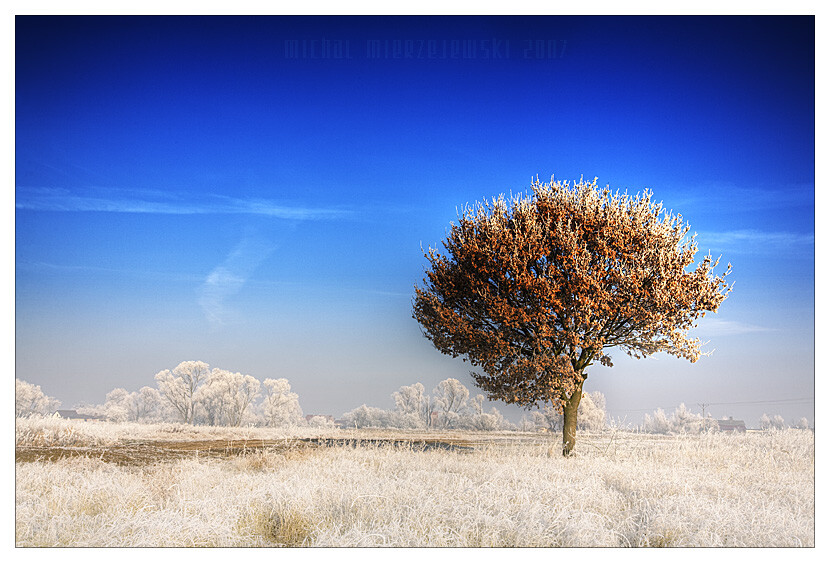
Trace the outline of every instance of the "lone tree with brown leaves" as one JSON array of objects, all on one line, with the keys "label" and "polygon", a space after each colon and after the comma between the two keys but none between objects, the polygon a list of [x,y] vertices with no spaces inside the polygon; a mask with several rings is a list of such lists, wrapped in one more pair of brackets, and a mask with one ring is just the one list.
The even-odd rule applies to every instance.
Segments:
[{"label": "lone tree with brown leaves", "polygon": [[444,242],[445,255],[432,248],[425,254],[430,263],[422,289],[416,286],[412,314],[437,349],[454,357],[461,356],[482,371],[470,374],[489,397],[529,408],[549,403],[564,415],[563,455],[571,455],[575,442],[577,412],[588,367],[595,361],[612,366],[607,349],[616,347],[639,359],[661,351],[696,362],[701,355],[700,342],[686,334],[707,311],[715,312],[731,290],[724,279],[732,265],[719,277],[712,272],[719,262],[708,255],[693,267],[697,244],[680,217],[652,202],[649,190],[633,197],[599,188],[595,182],[541,184],[537,177],[528,196],[520,195],[507,201],[503,196],[465,209]]}]

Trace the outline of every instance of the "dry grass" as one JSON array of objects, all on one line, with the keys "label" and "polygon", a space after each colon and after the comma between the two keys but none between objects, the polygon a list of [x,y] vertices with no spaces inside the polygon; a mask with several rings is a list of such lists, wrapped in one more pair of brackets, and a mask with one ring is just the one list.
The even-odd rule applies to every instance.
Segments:
[{"label": "dry grass", "polygon": [[[492,435],[457,434],[444,442],[464,442],[465,449],[409,447],[403,442],[365,442],[357,447],[335,442],[284,448],[250,448],[217,456],[184,457],[133,464],[109,463],[94,455],[17,463],[16,545],[21,546],[678,546],[814,546],[814,440],[811,432],[791,430],[781,432],[677,437],[581,435],[574,459],[561,459],[557,443],[547,443],[532,435]],[[401,438],[401,433],[372,433],[371,438]],[[126,435],[101,448],[124,445]],[[371,437],[341,431],[337,437]],[[206,429],[200,439],[210,440]]]}]

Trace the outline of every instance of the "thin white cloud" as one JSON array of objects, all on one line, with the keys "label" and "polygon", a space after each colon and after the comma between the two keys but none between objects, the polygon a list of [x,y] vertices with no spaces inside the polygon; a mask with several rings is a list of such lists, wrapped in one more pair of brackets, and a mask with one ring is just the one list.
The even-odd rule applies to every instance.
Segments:
[{"label": "thin white cloud", "polygon": [[700,324],[696,330],[707,336],[729,336],[753,333],[770,332],[774,330],[770,328],[737,321],[732,321],[714,318],[706,318],[700,322]]},{"label": "thin white cloud", "polygon": [[239,292],[257,267],[262,263],[273,250],[274,246],[259,238],[245,238],[227,256],[224,261],[213,269],[207,276],[199,289],[199,302],[209,323],[215,328],[222,326],[225,322],[227,314],[226,300]]},{"label": "thin white cloud", "polygon": [[246,214],[267,216],[279,219],[304,220],[333,219],[349,214],[346,209],[309,207],[287,205],[261,198],[239,198],[207,194],[192,195],[162,192],[157,190],[88,190],[84,193],[77,193],[63,188],[17,188],[16,209],[37,211],[139,213],[188,215],[199,214]]},{"label": "thin white cloud", "polygon": [[691,208],[724,208],[734,205],[739,205],[742,211],[754,211],[814,205],[815,201],[815,192],[814,185],[805,183],[793,184],[774,190],[742,187],[729,183],[713,183],[705,186],[696,186],[692,188],[676,188],[670,200],[666,202],[666,206],[681,210]]},{"label": "thin white cloud", "polygon": [[751,229],[741,230],[715,232],[704,232],[698,233],[697,240],[699,248],[703,249],[707,248],[756,253],[763,252],[775,252],[783,250],[797,250],[801,251],[809,249],[815,243],[815,236],[811,234],[788,232],[769,232]]}]

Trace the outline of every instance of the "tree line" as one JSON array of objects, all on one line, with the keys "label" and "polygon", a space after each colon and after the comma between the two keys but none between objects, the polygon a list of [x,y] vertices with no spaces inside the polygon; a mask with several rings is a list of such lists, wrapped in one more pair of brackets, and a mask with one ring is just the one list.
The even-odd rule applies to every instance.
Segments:
[{"label": "tree line", "polygon": [[[177,422],[197,425],[286,427],[303,425],[324,426],[333,424],[323,416],[305,420],[297,392],[293,392],[287,379],[266,379],[262,382],[251,376],[216,368],[211,370],[204,361],[185,361],[171,370],[164,370],[155,375],[158,388],[146,386],[132,392],[119,387],[107,393],[105,403],[96,405],[82,404],[74,408],[80,414],[112,421],[148,423]],[[343,414],[341,418],[346,427],[363,428],[505,431],[563,431],[564,415],[549,405],[523,416],[518,424],[511,423],[494,407],[485,412],[483,394],[471,398],[469,389],[456,379],[449,378],[440,382],[429,395],[421,382],[403,386],[390,395],[395,408],[385,409],[364,404]],[[670,416],[660,409],[645,415],[642,423],[634,428],[638,431],[659,434],[699,433],[718,428],[717,421],[690,411],[681,403]],[[16,379],[16,416],[51,415],[60,407],[60,401],[45,394],[40,386]],[[583,393],[578,410],[578,430],[598,432],[608,428],[605,396],[599,391]],[[757,426],[762,430],[783,429],[789,427],[809,429],[809,421],[804,417],[789,426],[780,415],[770,416],[764,413]]]},{"label": "tree line", "polygon": [[[203,361],[184,361],[172,369],[165,369],[155,375],[156,387],[145,386],[132,392],[120,387],[109,391],[103,404],[79,404],[74,409],[80,414],[116,422],[137,422],[144,423],[177,422],[188,424],[237,427],[242,426],[258,426],[281,427],[303,425],[330,425],[331,421],[319,416],[306,422],[297,393],[293,392],[287,379],[266,379],[261,382],[252,376],[210,366]],[[485,397],[481,394],[471,397],[469,389],[456,379],[448,378],[437,385],[430,395],[422,383],[404,385],[390,395],[395,408],[387,409],[363,405],[343,414],[341,418],[345,426],[355,428],[506,430],[530,430],[555,427],[557,414],[550,408],[523,418],[518,426],[506,419],[495,407],[485,411]],[[41,387],[16,379],[16,416],[53,414],[60,405],[59,401],[46,395]],[[601,393],[595,392],[586,396],[580,412],[583,417],[582,429],[599,431],[605,427],[605,400]]]}]

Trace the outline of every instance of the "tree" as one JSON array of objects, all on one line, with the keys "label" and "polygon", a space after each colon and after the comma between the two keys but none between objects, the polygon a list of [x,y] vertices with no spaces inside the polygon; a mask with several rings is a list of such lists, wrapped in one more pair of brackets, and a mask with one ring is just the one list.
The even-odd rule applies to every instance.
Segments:
[{"label": "tree", "polygon": [[[578,429],[594,432],[602,431],[606,426],[605,397],[598,391],[591,393],[583,393],[578,406]],[[533,420],[537,428],[541,428],[554,432],[562,429],[563,423],[563,414],[547,404],[543,409],[533,412]]]},{"label": "tree", "polygon": [[694,362],[701,356],[700,343],[686,334],[707,311],[716,311],[731,289],[724,280],[732,266],[719,278],[712,273],[718,262],[709,255],[692,268],[698,245],[680,216],[664,210],[662,204],[652,203],[649,190],[633,197],[598,188],[597,183],[580,181],[573,186],[551,179],[550,185],[534,181],[530,196],[517,195],[508,202],[503,196],[465,209],[443,243],[446,255],[431,247],[425,255],[430,263],[422,289],[416,285],[412,311],[424,334],[440,352],[464,359],[482,370],[471,375],[489,397],[529,408],[549,403],[564,414],[563,453],[570,456],[575,443],[577,411],[587,368],[596,361],[611,366],[607,350],[616,347],[638,359],[662,351]]},{"label": "tree", "polygon": [[264,379],[265,396],[262,407],[266,423],[270,427],[291,426],[296,425],[304,418],[299,402],[297,393],[291,392],[291,388],[287,379],[269,379]]},{"label": "tree", "polygon": [[46,395],[41,389],[40,385],[35,385],[19,379],[15,379],[15,416],[20,417],[32,414],[39,414],[43,415],[52,414],[60,405],[60,401]]},{"label": "tree", "polygon": [[425,428],[430,426],[431,410],[432,404],[430,398],[424,394],[424,385],[418,382],[409,386],[401,386],[398,391],[392,393],[392,397],[396,405],[397,423],[393,425],[407,428]]},{"label": "tree", "polygon": [[232,372],[214,367],[205,385],[201,387],[193,400],[205,411],[208,424],[236,427],[241,425],[250,405],[259,394],[260,382],[251,376]]},{"label": "tree", "polygon": [[671,430],[671,424],[664,412],[660,407],[654,412],[653,417],[647,414],[644,415],[644,419],[642,427],[643,431],[649,433],[668,434]]},{"label": "tree", "polygon": [[206,380],[209,374],[209,366],[205,362],[197,361],[186,361],[181,363],[172,370],[164,370],[158,373],[155,377],[161,393],[176,410],[184,423],[192,424],[194,417],[194,396],[200,384]]},{"label": "tree", "polygon": [[435,405],[438,410],[438,416],[439,424],[444,428],[456,428],[462,423],[460,419],[464,416],[469,396],[469,390],[459,381],[453,378],[449,378],[440,382],[433,392],[436,399]]},{"label": "tree", "polygon": [[688,410],[684,403],[681,403],[676,409],[672,416],[670,423],[673,430],[678,433],[690,433],[700,431],[703,421],[702,417]]},{"label": "tree", "polygon": [[590,432],[600,432],[606,428],[605,396],[598,391],[590,393],[583,393],[578,410],[578,428],[581,430],[586,430]]},{"label": "tree", "polygon": [[133,401],[136,410],[135,415],[137,421],[150,422],[156,422],[166,419],[161,396],[158,390],[148,386],[143,386],[137,393],[133,393],[134,396]]},{"label": "tree", "polygon": [[134,397],[123,388],[115,388],[106,395],[106,401],[104,407],[105,415],[108,421],[117,422],[136,421],[135,408],[133,401]]},{"label": "tree", "polygon": [[773,429],[782,430],[786,428],[786,423],[781,415],[775,415],[772,419],[771,424]]},{"label": "tree", "polygon": [[536,428],[543,429],[547,431],[554,432],[561,430],[562,426],[562,414],[556,410],[553,406],[545,405],[542,409],[532,412],[532,419]]},{"label": "tree", "polygon": [[367,428],[371,427],[378,428],[390,427],[390,412],[376,407],[370,407],[364,404],[351,411],[347,412],[343,414],[343,419],[346,420],[348,425],[355,428]]}]

